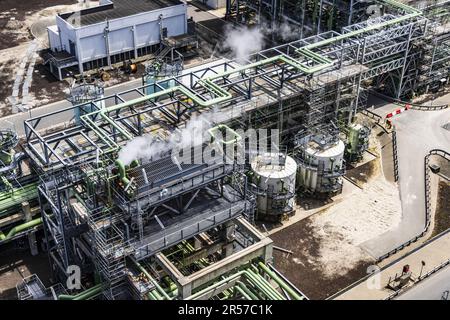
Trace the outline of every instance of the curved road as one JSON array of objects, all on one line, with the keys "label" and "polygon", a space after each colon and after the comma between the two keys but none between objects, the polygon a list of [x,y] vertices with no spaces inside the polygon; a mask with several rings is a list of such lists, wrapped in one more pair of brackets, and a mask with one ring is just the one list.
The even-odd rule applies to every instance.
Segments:
[{"label": "curved road", "polygon": [[[399,167],[399,185],[402,209],[402,220],[398,226],[376,238],[361,245],[371,254],[377,258],[390,251],[423,231],[425,224],[425,192],[424,169],[424,158],[431,150],[436,148],[450,151],[450,131],[446,130],[442,126],[450,122],[450,108],[442,110],[432,111],[409,110],[394,117],[393,121],[397,130],[397,140]],[[435,100],[435,104],[450,103],[450,95]],[[396,110],[398,106],[391,105],[381,108],[385,110]]]}]

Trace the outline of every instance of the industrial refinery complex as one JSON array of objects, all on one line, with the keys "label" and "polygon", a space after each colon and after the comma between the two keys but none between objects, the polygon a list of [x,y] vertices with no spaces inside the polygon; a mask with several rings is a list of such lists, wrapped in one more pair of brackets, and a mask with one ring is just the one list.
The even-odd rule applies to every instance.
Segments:
[{"label": "industrial refinery complex", "polygon": [[0,101],[0,299],[25,300],[370,300],[450,300],[450,0],[192,0],[6,1],[1,13],[0,70],[2,85]]}]

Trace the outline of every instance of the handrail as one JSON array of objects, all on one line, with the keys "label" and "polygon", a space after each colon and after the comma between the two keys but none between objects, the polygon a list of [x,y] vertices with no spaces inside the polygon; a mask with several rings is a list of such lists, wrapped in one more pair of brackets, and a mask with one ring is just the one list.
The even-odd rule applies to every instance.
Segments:
[{"label": "handrail", "polygon": [[391,103],[395,103],[395,104],[404,106],[408,105],[413,109],[427,111],[432,111],[446,109],[450,106],[448,104],[432,106],[428,105],[423,105],[410,102],[406,102],[396,98],[390,97],[374,90],[371,90],[372,93],[384,100]]}]

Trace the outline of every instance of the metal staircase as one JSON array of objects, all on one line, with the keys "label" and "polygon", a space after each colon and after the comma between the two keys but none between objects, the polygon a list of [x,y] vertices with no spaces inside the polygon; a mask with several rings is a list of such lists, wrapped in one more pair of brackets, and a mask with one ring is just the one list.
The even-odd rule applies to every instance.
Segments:
[{"label": "metal staircase", "polygon": [[97,210],[88,214],[88,223],[92,239],[94,251],[94,260],[97,270],[103,281],[104,287],[104,297],[110,300],[115,300],[123,293],[121,288],[125,280],[125,243],[123,234],[111,221],[111,213],[107,210]]}]

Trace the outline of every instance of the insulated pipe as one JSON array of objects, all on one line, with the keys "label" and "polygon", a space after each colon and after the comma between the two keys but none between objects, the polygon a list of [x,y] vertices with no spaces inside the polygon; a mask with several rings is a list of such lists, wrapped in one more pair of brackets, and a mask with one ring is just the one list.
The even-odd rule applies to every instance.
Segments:
[{"label": "insulated pipe", "polygon": [[42,218],[38,218],[36,219],[35,219],[17,226],[16,226],[10,230],[6,236],[5,236],[3,232],[0,232],[0,241],[8,240],[18,233],[30,228],[34,227],[38,225],[42,224]]},{"label": "insulated pipe", "polygon": [[342,40],[346,39],[350,37],[354,36],[371,31],[384,27],[398,23],[418,16],[422,14],[422,11],[407,5],[394,0],[381,0],[379,1],[398,8],[403,10],[407,12],[407,14],[398,17],[392,20],[368,26],[365,28],[349,32],[339,36],[327,39],[310,44],[302,48],[311,49],[319,47]]},{"label": "insulated pipe", "polygon": [[237,273],[230,276],[216,283],[211,286],[204,289],[186,298],[186,300],[194,300],[204,294],[214,290],[216,288],[233,280],[242,276],[244,276],[248,279],[271,300],[283,300],[283,297],[271,287],[268,283],[266,285],[263,281],[267,281],[259,275],[255,276],[251,271],[247,270],[242,270]]},{"label": "insulated pipe", "polygon": [[268,275],[281,287],[293,297],[294,299],[299,300],[304,300],[302,299],[304,298],[299,295],[289,286],[262,262],[259,262],[259,267]]},{"label": "insulated pipe", "polygon": [[101,284],[99,284],[92,290],[89,292],[85,292],[75,297],[73,300],[84,300],[95,297],[101,293],[103,289]]},{"label": "insulated pipe", "polygon": [[158,292],[167,300],[171,300],[171,298],[159,284],[153,278],[143,266],[137,261],[134,258],[130,257],[130,258],[135,265],[137,266],[140,271],[144,273],[144,274],[149,280],[157,289]]},{"label": "insulated pipe", "polygon": [[258,298],[244,283],[240,281],[237,281],[236,283],[241,289],[245,291],[248,296],[250,296],[251,300],[258,300]]},{"label": "insulated pipe", "polygon": [[239,272],[228,277],[216,283],[215,283],[211,286],[199,291],[192,295],[186,298],[185,300],[195,300],[202,295],[214,290],[216,288],[233,280],[242,276],[245,272],[246,271],[239,271]]},{"label": "insulated pipe", "polygon": [[102,289],[102,284],[98,284],[82,292],[75,295],[65,295],[63,294],[58,296],[58,300],[83,300],[94,297],[100,293],[101,293]]},{"label": "insulated pipe", "polygon": [[126,187],[130,182],[130,181],[126,176],[126,170],[125,165],[122,160],[117,159],[115,162],[116,165],[119,172],[119,176],[120,178]]}]

